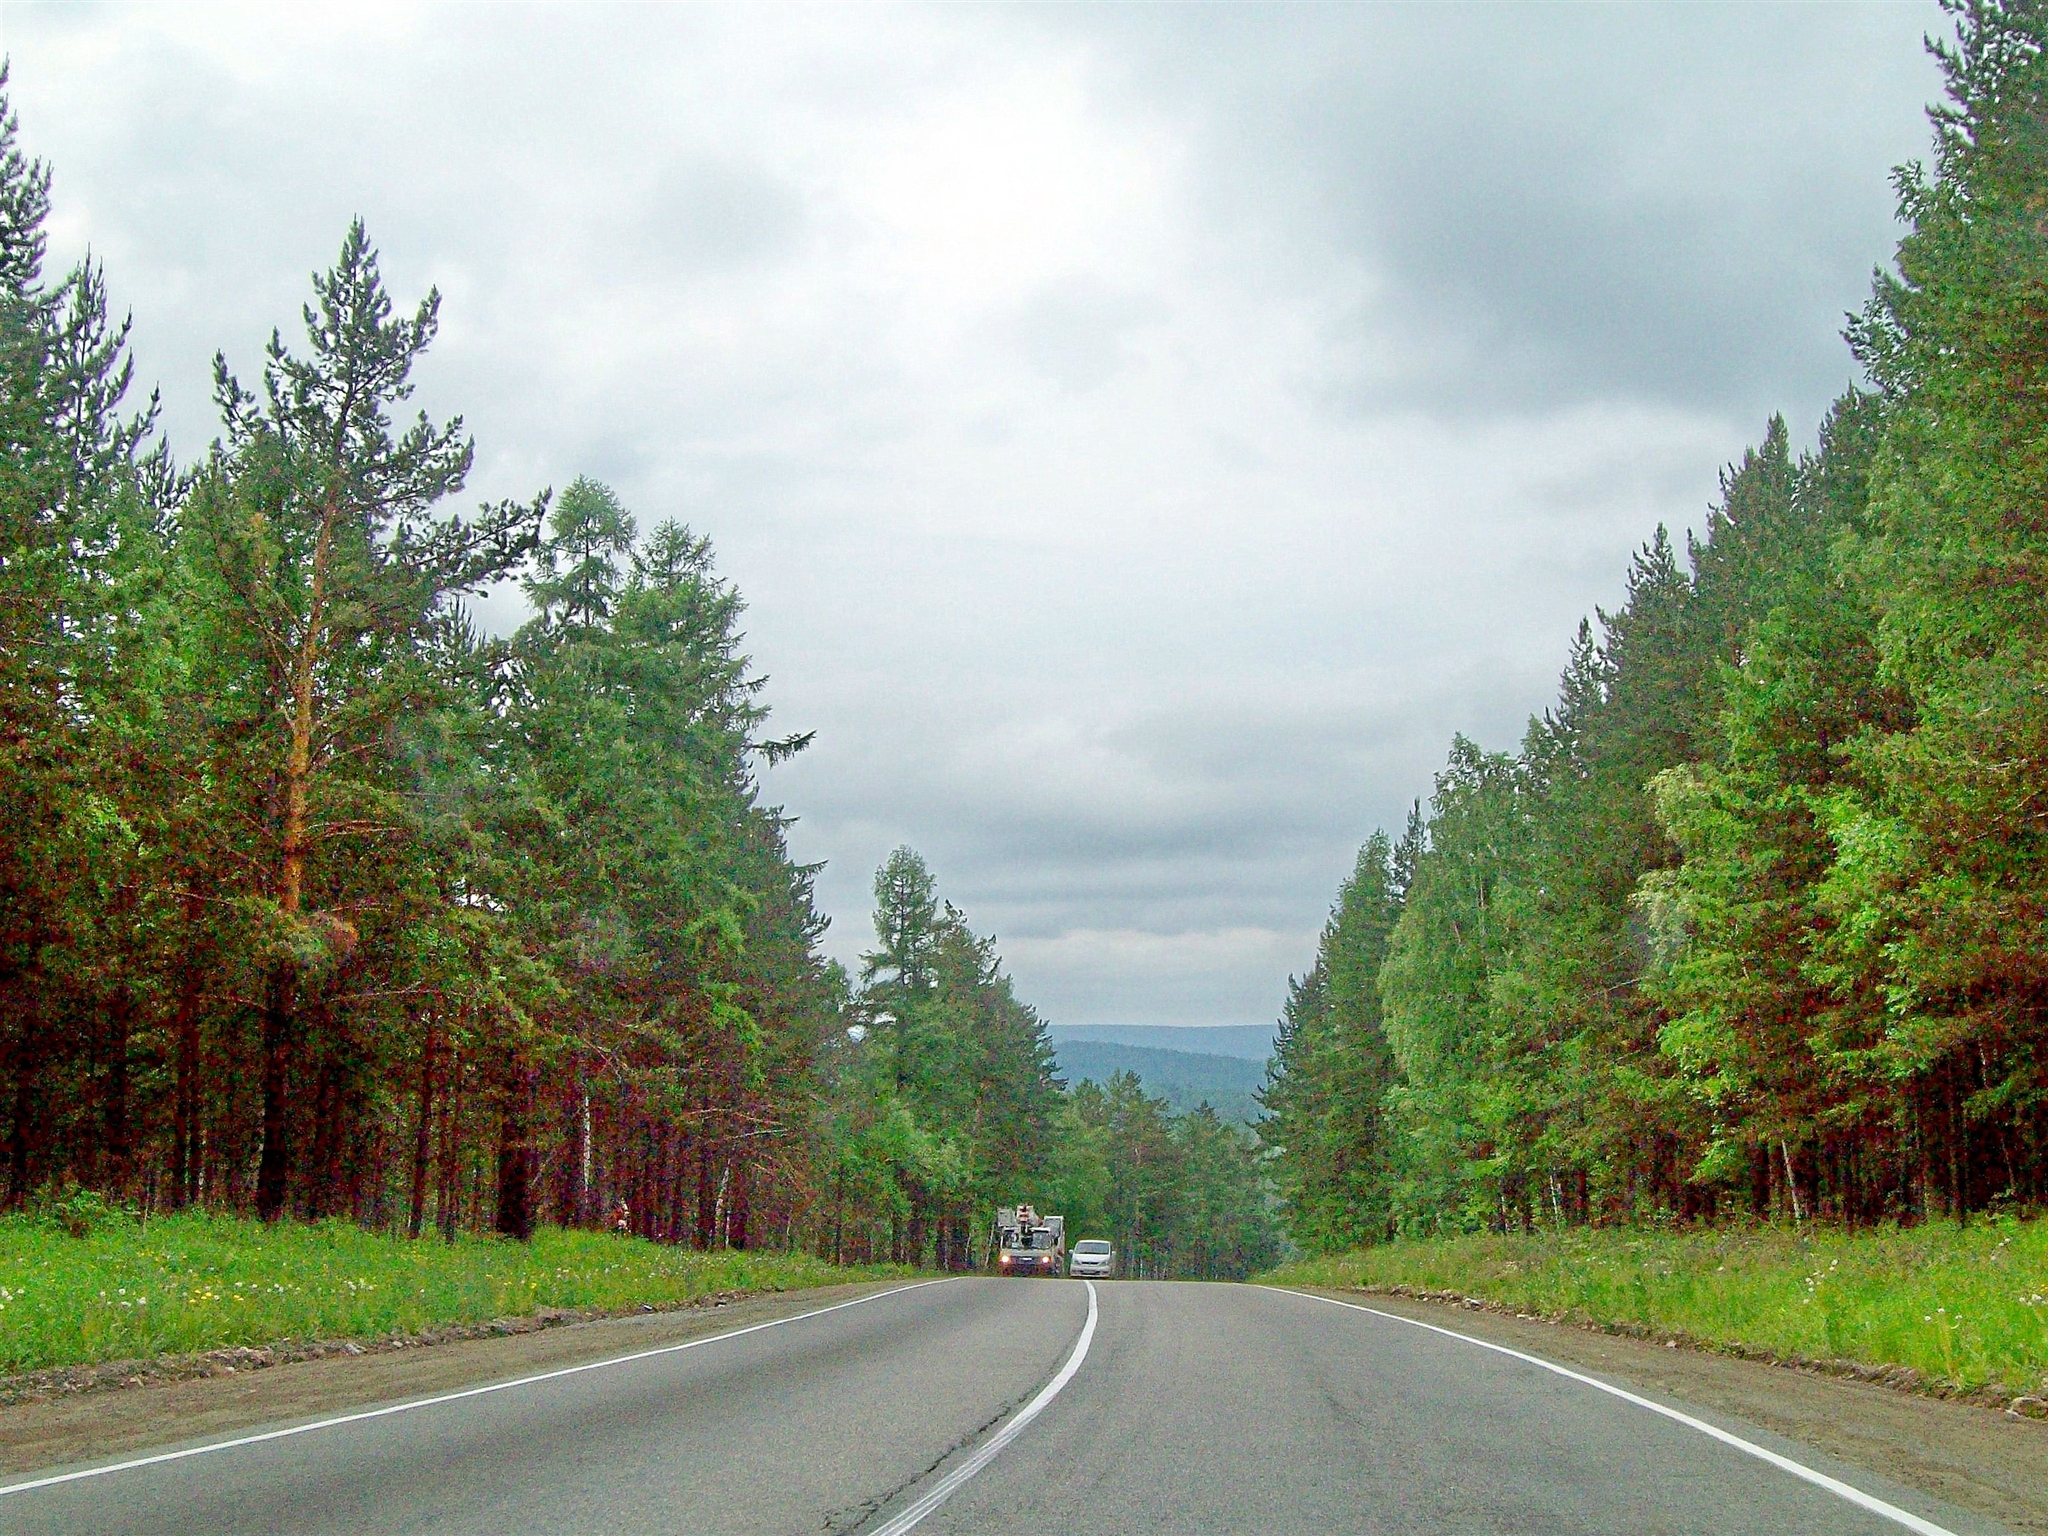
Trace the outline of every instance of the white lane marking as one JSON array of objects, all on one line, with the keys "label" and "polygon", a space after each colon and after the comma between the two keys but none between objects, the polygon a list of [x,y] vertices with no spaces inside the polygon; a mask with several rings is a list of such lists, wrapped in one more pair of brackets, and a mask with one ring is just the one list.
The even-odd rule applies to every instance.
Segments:
[{"label": "white lane marking", "polygon": [[1953,1536],[1957,1534],[1830,1476],[1695,1417],[1612,1384],[1533,1355],[1401,1315],[1308,1292],[1273,1286],[1273,1290],[1401,1322],[1526,1362],[1628,1402],[1686,1426],[1774,1466],[1862,1508],[1898,1524],[1922,1536]]},{"label": "white lane marking", "polygon": [[1021,1409],[956,1468],[943,1477],[917,1501],[867,1536],[903,1536],[944,1504],[962,1486],[987,1466],[1068,1385],[1087,1355],[1098,1320],[1097,1294],[1092,1281],[1082,1280],[1088,1295],[1087,1317],[1074,1349],[1058,1373]]},{"label": "white lane marking", "polygon": [[943,1278],[900,1286],[810,1311],[700,1338],[421,1399],[407,1401],[236,1438],[0,1486],[0,1498],[54,1486],[278,1440],[500,1392],[705,1346],[775,1327],[798,1322],[887,1297],[946,1282]]}]

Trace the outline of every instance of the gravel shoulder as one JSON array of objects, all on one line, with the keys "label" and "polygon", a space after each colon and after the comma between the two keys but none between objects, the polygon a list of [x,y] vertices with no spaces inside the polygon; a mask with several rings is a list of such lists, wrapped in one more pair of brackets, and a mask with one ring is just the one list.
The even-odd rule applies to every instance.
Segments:
[{"label": "gravel shoulder", "polygon": [[214,1373],[194,1379],[148,1382],[122,1389],[83,1391],[0,1407],[0,1474],[11,1475],[111,1458],[364,1407],[468,1387],[675,1343],[806,1312],[906,1283],[893,1280],[721,1299],[678,1310],[574,1322],[499,1337],[461,1338],[438,1342],[374,1342],[360,1355],[344,1351],[252,1369],[217,1363]]},{"label": "gravel shoulder", "polygon": [[1651,1396],[1749,1423],[2002,1523],[2017,1531],[2048,1532],[2048,1424],[1969,1403],[1944,1401],[1862,1382],[1465,1306],[1357,1291],[1320,1290],[1324,1294],[1527,1352],[1628,1386]]}]

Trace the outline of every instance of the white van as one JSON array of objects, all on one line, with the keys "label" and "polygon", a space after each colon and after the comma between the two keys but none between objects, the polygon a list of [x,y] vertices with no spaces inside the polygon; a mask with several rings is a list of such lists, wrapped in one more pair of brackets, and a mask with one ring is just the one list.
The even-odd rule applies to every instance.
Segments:
[{"label": "white van", "polygon": [[1108,1241],[1090,1239],[1077,1242],[1070,1251],[1068,1270],[1069,1276],[1092,1278],[1112,1278],[1115,1270],[1115,1250]]}]

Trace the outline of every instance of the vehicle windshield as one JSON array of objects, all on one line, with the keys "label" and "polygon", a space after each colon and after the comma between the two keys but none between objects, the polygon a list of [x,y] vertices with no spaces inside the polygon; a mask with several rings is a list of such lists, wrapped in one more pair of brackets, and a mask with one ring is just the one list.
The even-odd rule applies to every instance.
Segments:
[{"label": "vehicle windshield", "polygon": [[1074,1250],[1076,1254],[1095,1255],[1105,1255],[1112,1251],[1109,1242],[1094,1240],[1087,1240],[1077,1244]]}]

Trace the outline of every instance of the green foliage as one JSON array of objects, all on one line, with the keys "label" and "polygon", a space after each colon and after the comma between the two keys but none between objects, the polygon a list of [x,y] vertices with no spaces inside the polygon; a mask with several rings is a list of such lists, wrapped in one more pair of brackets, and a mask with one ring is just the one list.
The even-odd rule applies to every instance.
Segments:
[{"label": "green foliage", "polygon": [[861,989],[846,1014],[852,1025],[827,1055],[828,1115],[823,1140],[837,1151],[830,1197],[830,1254],[959,1269],[990,1261],[985,1236],[995,1207],[1025,1203],[1066,1218],[1069,1239],[1106,1236],[1119,1245],[1125,1274],[1240,1279],[1278,1255],[1267,1182],[1250,1136],[1203,1106],[1178,1116],[1127,1072],[1064,1090],[1046,1029],[1036,1012],[1017,998],[991,938],[976,935],[915,850],[899,847],[874,879],[876,947],[863,958]]},{"label": "green foliage", "polygon": [[2009,1394],[2040,1393],[2048,1381],[2048,1222],[1997,1218],[1964,1228],[1948,1223],[1864,1231],[1735,1229],[1687,1234],[1588,1230],[1405,1240],[1337,1257],[1302,1261],[1261,1277],[1272,1284],[1413,1290],[1477,1297],[1532,1314],[1771,1354],[1776,1357],[1911,1368],[1931,1381],[1966,1393],[1993,1383]]},{"label": "green foliage", "polygon": [[1062,1139],[1069,1240],[1099,1236],[1114,1242],[1125,1277],[1242,1279],[1278,1258],[1281,1241],[1253,1137],[1203,1106],[1176,1117],[1163,1098],[1149,1095],[1134,1074],[1117,1073],[1104,1085],[1083,1081],[1072,1090]]},{"label": "green foliage", "polygon": [[1071,1084],[1085,1079],[1104,1084],[1119,1070],[1134,1073],[1181,1114],[1207,1103],[1226,1122],[1250,1126],[1260,1118],[1259,1094],[1268,1064],[1251,1058],[1177,1049],[1156,1049],[1091,1040],[1057,1041],[1058,1068]]},{"label": "green foliage", "polygon": [[[962,1268],[974,1261],[973,1243],[994,1206],[1031,1198],[1044,1183],[1059,1092],[1045,1029],[1036,1012],[1017,998],[992,940],[974,934],[957,908],[938,899],[936,879],[916,851],[899,847],[876,874],[873,922],[877,946],[863,958],[862,985],[853,1010],[859,1038],[848,1035],[835,1079],[838,1119],[854,1131],[844,1178],[880,1192],[886,1235],[871,1221],[850,1236],[860,1249],[917,1263],[929,1252],[941,1268]],[[849,1239],[842,1203],[834,1223],[842,1252]]]},{"label": "green foliage", "polygon": [[[360,222],[313,284],[299,347],[273,336],[255,389],[215,361],[223,436],[185,473],[153,437],[154,407],[119,415],[132,370],[97,265],[42,283],[49,173],[18,153],[12,116],[0,106],[0,815],[0,1132],[10,1204],[45,1186],[78,1187],[114,1206],[353,1218],[371,1228],[526,1236],[541,1220],[611,1226],[708,1247],[815,1242],[823,1170],[821,1053],[840,1027],[845,981],[818,953],[813,874],[788,858],[781,812],[759,802],[758,765],[800,749],[805,739],[761,740],[763,686],[742,652],[740,597],[717,576],[708,541],[665,521],[646,538],[609,488],[579,478],[540,524],[549,499],[451,512],[474,456],[459,420],[402,419],[438,324],[438,296],[399,310]],[[508,643],[481,637],[463,604],[487,584],[523,578],[539,616]]]},{"label": "green foliage", "polygon": [[75,1238],[84,1238],[139,1220],[139,1213],[132,1209],[120,1210],[110,1205],[98,1191],[72,1186],[61,1188],[45,1188],[36,1192],[25,1204],[26,1213],[36,1221]]},{"label": "green foliage", "polygon": [[[1869,530],[1844,548],[1844,572],[1870,595],[1879,677],[1911,700],[1912,719],[1859,735],[1845,754],[1854,772],[1827,801],[1824,818],[1839,853],[1817,895],[1829,923],[1816,971],[1858,1011],[1853,1043],[1885,1074],[1929,1085],[1915,1118],[1948,1122],[2038,1125],[2048,1093],[2043,1004],[2048,997],[2048,829],[2041,798],[2048,767],[2048,489],[2048,247],[2042,219],[2048,179],[2048,14],[2017,3],[1958,7],[1958,43],[1940,51],[1950,99],[1938,114],[1933,175],[1915,166],[1900,175],[1901,209],[1913,226],[1851,338],[1886,398],[1885,430],[1870,474]],[[1975,1169],[1947,1169],[1948,1203],[1962,1209],[1977,1202]]]},{"label": "green foliage", "polygon": [[915,851],[899,847],[876,874],[875,949],[863,958],[862,987],[849,1016],[860,1021],[839,1052],[832,1140],[841,1148],[832,1251],[958,1268],[988,1258],[981,1236],[995,1207],[1025,1202],[1066,1217],[1070,1237],[1114,1233],[1128,1260],[1149,1273],[1202,1276],[1246,1274],[1272,1250],[1238,1228],[1264,1221],[1265,1192],[1246,1137],[1202,1111],[1175,1118],[1127,1075],[1063,1092],[1046,1029],[1034,1010],[1017,999],[991,937],[976,936]]},{"label": "green foliage", "polygon": [[1382,969],[1402,898],[1393,846],[1378,833],[1365,844],[1324,928],[1312,971],[1292,984],[1261,1099],[1268,1116],[1259,1129],[1294,1241],[1314,1251],[1342,1247],[1384,1235],[1391,1218],[1387,1194],[1389,1151],[1384,1141],[1388,1096],[1395,1079],[1394,1057],[1386,1037],[1381,994]]}]

